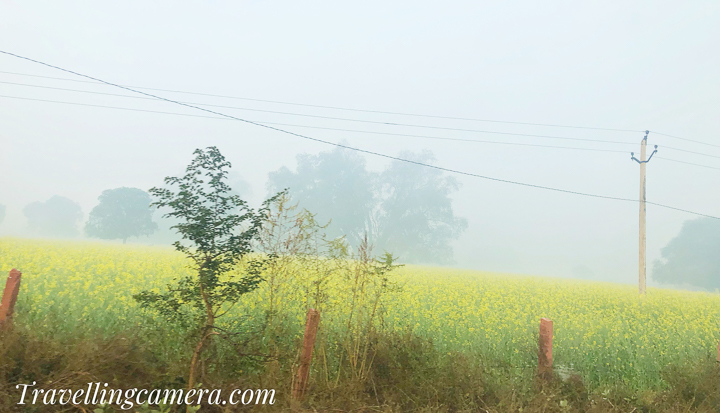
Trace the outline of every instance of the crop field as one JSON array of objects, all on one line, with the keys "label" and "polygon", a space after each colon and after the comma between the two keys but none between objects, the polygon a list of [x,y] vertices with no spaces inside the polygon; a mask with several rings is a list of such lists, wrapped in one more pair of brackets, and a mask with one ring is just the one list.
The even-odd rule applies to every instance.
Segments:
[{"label": "crop field", "polygon": [[[641,299],[634,286],[550,278],[507,275],[455,269],[414,266],[404,266],[390,273],[391,288],[383,305],[382,316],[374,321],[380,328],[400,332],[409,332],[430,340],[443,353],[463,353],[479,356],[489,366],[522,377],[537,364],[537,329],[541,316],[554,321],[554,357],[557,368],[579,374],[588,385],[595,389],[619,385],[639,391],[663,388],[662,372],[670,366],[682,367],[685,363],[713,362],[720,333],[720,295],[715,294],[652,289]],[[0,270],[5,274],[15,266],[24,273],[14,323],[30,328],[35,334],[62,341],[81,335],[111,335],[130,329],[163,324],[158,315],[141,309],[131,296],[143,290],[161,291],[173,278],[190,273],[184,257],[170,248],[79,242],[57,242],[2,238],[0,242]],[[291,332],[289,339],[297,341],[301,337],[307,307],[318,307],[322,315],[321,329],[325,340],[332,340],[332,331],[339,331],[350,298],[341,277],[323,279],[324,293],[317,296],[318,281],[312,277],[318,270],[299,265],[282,286],[271,293],[267,282],[232,309],[225,323],[264,318],[270,306],[284,315]],[[171,354],[177,332],[170,328],[162,332],[164,351]]]}]

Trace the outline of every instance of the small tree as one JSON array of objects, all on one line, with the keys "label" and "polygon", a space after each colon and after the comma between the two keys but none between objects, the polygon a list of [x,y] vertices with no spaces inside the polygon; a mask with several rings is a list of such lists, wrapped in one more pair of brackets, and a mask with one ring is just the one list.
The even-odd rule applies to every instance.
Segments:
[{"label": "small tree", "polygon": [[152,210],[150,206],[151,199],[147,192],[137,188],[122,187],[103,191],[99,198],[99,204],[93,208],[89,215],[89,219],[85,227],[85,231],[88,236],[104,239],[122,239],[125,244],[127,238],[145,235],[150,235],[157,230],[158,226],[152,219]]},{"label": "small tree", "polygon": [[158,199],[151,206],[164,207],[170,210],[165,216],[178,219],[179,223],[173,227],[187,244],[180,241],[174,243],[175,248],[191,259],[195,275],[181,279],[176,285],[169,285],[166,293],[145,291],[133,296],[144,307],[153,307],[168,318],[193,320],[197,335],[197,341],[191,358],[188,385],[191,390],[196,384],[198,359],[203,349],[213,336],[218,334],[217,318],[227,313],[230,307],[244,294],[254,290],[262,280],[261,275],[267,259],[247,259],[240,277],[231,272],[241,260],[249,254],[268,213],[270,204],[278,195],[264,202],[260,210],[255,212],[237,195],[233,195],[226,181],[230,165],[215,146],[205,150],[197,149],[194,153],[195,157],[182,177],[167,177],[164,182],[169,186],[178,188],[177,192],[167,188],[152,188],[149,192]]}]

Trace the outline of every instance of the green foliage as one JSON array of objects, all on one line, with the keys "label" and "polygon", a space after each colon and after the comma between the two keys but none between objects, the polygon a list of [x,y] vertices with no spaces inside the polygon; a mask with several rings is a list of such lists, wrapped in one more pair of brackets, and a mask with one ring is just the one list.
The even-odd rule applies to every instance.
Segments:
[{"label": "green foliage", "polygon": [[78,233],[77,226],[83,215],[80,206],[75,202],[65,197],[56,195],[44,202],[35,202],[27,205],[23,208],[23,212],[28,222],[29,229],[36,235],[55,237],[75,237]]},{"label": "green foliage", "polygon": [[257,260],[249,263],[246,269],[247,275],[239,279],[223,279],[222,275],[228,273],[244,257],[252,251],[253,241],[262,226],[270,200],[266,201],[260,211],[255,212],[237,195],[231,195],[231,189],[225,182],[230,164],[214,146],[205,151],[197,149],[194,153],[196,157],[188,167],[184,177],[169,177],[164,180],[167,185],[179,187],[177,193],[167,188],[153,188],[149,191],[158,199],[151,206],[170,208],[170,212],[164,216],[180,220],[173,227],[189,245],[180,240],[174,243],[175,248],[192,260],[197,275],[181,279],[175,287],[170,287],[167,293],[159,294],[147,291],[138,295],[137,299],[147,305],[155,307],[168,316],[174,316],[186,305],[205,310],[208,305],[213,314],[217,312],[223,304],[234,302],[243,294],[255,289],[261,280],[260,274],[264,265],[264,260]]},{"label": "green foliage", "polygon": [[344,338],[342,344],[350,369],[353,378],[362,382],[369,379],[375,354],[371,341],[377,334],[377,319],[382,317],[385,311],[385,299],[390,291],[399,291],[399,287],[391,279],[389,275],[395,269],[402,266],[395,264],[395,258],[387,251],[380,259],[372,257],[372,248],[365,239],[357,250],[357,254],[348,261],[348,270],[341,272],[344,276],[344,284],[349,286],[351,298],[346,317],[347,321]]},{"label": "green foliage", "polygon": [[[377,219],[378,232],[375,239],[376,244],[386,250],[390,250],[409,262],[418,263],[438,263],[447,264],[452,262],[453,251],[450,242],[458,238],[468,225],[466,219],[456,217],[453,210],[450,195],[460,187],[455,177],[443,176],[442,171],[394,160],[389,167],[380,175],[380,185],[384,194]],[[430,165],[434,159],[429,150],[416,154],[407,151],[399,157]]]},{"label": "green foliage", "polygon": [[261,232],[259,247],[264,253],[276,257],[268,267],[262,300],[267,305],[265,337],[269,337],[268,346],[271,353],[281,358],[282,343],[278,342],[289,321],[295,321],[290,315],[299,309],[304,315],[310,307],[322,313],[322,327],[319,332],[318,353],[324,360],[320,376],[324,377],[327,384],[347,380],[362,384],[369,380],[376,353],[375,339],[380,335],[390,293],[400,291],[390,272],[399,267],[391,253],[386,253],[376,259],[372,254],[372,247],[365,237],[354,251],[343,238],[329,239],[324,230],[328,227],[317,222],[315,215],[291,203],[287,194],[283,194],[271,207],[267,223]]},{"label": "green foliage", "polygon": [[699,218],[684,223],[680,233],[661,250],[662,258],[654,263],[653,278],[657,281],[670,284],[687,284],[705,289],[712,290],[720,288],[720,221],[712,218]]},{"label": "green foliage", "polygon": [[257,288],[262,279],[261,274],[271,257],[244,260],[241,278],[230,273],[252,251],[255,240],[265,220],[270,205],[279,195],[264,202],[259,211],[255,212],[237,195],[233,194],[226,182],[228,171],[231,165],[214,146],[203,150],[197,149],[194,153],[195,157],[182,177],[167,177],[164,182],[171,187],[176,187],[177,191],[167,188],[152,188],[149,192],[158,199],[151,205],[171,210],[164,216],[177,219],[178,223],[173,227],[183,239],[174,243],[175,248],[186,255],[193,264],[194,275],[184,277],[174,285],[168,285],[167,292],[144,291],[133,296],[144,307],[154,308],[163,315],[186,326],[189,330],[199,333],[198,342],[191,363],[189,386],[193,387],[195,369],[199,355],[206,341],[218,334],[215,319],[227,313],[243,295]]},{"label": "green foliage", "polygon": [[299,203],[301,207],[314,213],[320,222],[332,221],[325,231],[330,239],[345,236],[352,245],[359,245],[364,233],[369,232],[371,215],[377,203],[375,197],[375,175],[367,171],[364,158],[356,153],[338,147],[333,150],[315,155],[302,154],[297,156],[297,171],[293,172],[285,167],[269,174],[268,188],[274,192],[284,188],[290,188],[292,198]]},{"label": "green foliage", "polygon": [[104,239],[122,239],[124,244],[128,237],[138,237],[144,235],[150,235],[157,230],[157,224],[152,221],[152,211],[150,207],[151,198],[143,189],[122,187],[104,191],[99,198],[99,204],[93,208],[89,215],[89,219],[85,227],[85,231],[88,236]]},{"label": "green foliage", "polygon": [[[302,207],[316,214],[317,221],[330,222],[325,231],[330,239],[345,236],[351,247],[358,248],[366,235],[377,250],[391,250],[405,262],[416,263],[452,263],[452,249],[450,242],[458,237],[468,227],[465,220],[454,215],[450,194],[459,188],[457,181],[450,177],[443,176],[441,171],[395,160],[381,175],[366,170],[364,158],[357,154],[341,148],[315,155],[298,155],[297,160],[298,166],[295,173],[284,167],[270,174],[268,184],[269,189],[290,188],[291,197]],[[425,163],[432,162],[432,155],[428,151],[417,154],[407,152],[400,155],[404,158]]]}]

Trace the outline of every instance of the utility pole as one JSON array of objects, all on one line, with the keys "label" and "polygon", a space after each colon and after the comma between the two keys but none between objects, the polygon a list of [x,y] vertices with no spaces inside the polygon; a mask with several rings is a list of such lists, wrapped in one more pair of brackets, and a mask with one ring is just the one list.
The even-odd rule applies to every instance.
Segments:
[{"label": "utility pole", "polygon": [[646,150],[649,131],[645,130],[645,135],[641,143],[641,151],[639,160],[634,156],[634,152],[631,153],[631,158],[640,164],[640,182],[639,205],[639,293],[644,296],[646,289],[646,165],[657,151],[657,145],[655,145],[655,150],[646,161]]}]

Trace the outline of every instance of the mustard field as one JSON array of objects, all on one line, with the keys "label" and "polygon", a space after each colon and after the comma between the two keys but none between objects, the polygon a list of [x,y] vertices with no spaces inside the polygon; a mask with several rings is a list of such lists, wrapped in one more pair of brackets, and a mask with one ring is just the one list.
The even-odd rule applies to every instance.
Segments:
[{"label": "mustard field", "polygon": [[[481,358],[488,366],[509,375],[525,376],[537,363],[537,330],[541,316],[554,321],[554,359],[559,370],[580,374],[586,382],[596,387],[619,385],[639,389],[663,387],[663,371],[672,366],[681,367],[687,363],[714,362],[720,331],[720,295],[649,288],[647,296],[640,298],[634,286],[550,278],[496,274],[477,271],[430,267],[404,266],[390,273],[392,284],[374,322],[382,329],[408,332],[429,339],[444,353],[465,353]],[[15,323],[27,327],[37,334],[61,340],[88,334],[112,335],[127,330],[163,324],[159,316],[140,308],[131,296],[143,290],[160,291],[176,277],[191,274],[184,257],[171,248],[84,242],[47,241],[0,238],[0,270],[5,274],[14,267],[22,271],[22,284],[16,308]],[[227,317],[225,323],[264,317],[271,305],[275,314],[285,314],[285,322],[294,325],[294,341],[302,335],[306,309],[311,306],[321,309],[321,330],[327,332],[341,328],[350,297],[343,277],[329,277],[315,266],[298,263],[284,276],[262,284],[261,288],[245,296]],[[177,331],[166,329],[164,345],[171,347]]]}]

